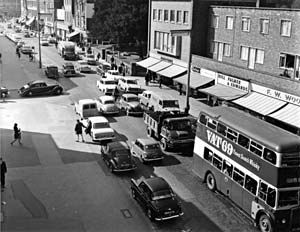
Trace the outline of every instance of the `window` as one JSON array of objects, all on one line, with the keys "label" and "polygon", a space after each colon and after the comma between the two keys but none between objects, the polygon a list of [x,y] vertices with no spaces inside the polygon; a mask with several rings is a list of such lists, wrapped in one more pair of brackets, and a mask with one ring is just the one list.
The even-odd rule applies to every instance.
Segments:
[{"label": "window", "polygon": [[279,67],[282,68],[294,68],[295,58],[295,56],[293,55],[281,53],[280,56]]},{"label": "window", "polygon": [[224,47],[223,54],[224,56],[229,57],[231,54],[231,45],[229,44],[224,43]]},{"label": "window", "polygon": [[158,20],[161,21],[162,21],[162,11],[163,10],[159,9],[158,14]]},{"label": "window", "polygon": [[250,146],[250,151],[259,156],[263,155],[262,154],[262,149],[263,149],[262,145],[259,144],[253,141],[251,141]]},{"label": "window", "polygon": [[226,126],[220,123],[218,123],[217,128],[217,132],[218,132],[224,136],[226,136],[226,132],[227,128]]},{"label": "window", "polygon": [[260,33],[263,34],[269,34],[269,19],[260,19]]},{"label": "window", "polygon": [[156,21],[157,21],[157,9],[153,9],[153,20]]},{"label": "window", "polygon": [[212,162],[213,156],[213,152],[207,148],[205,146],[204,151],[204,159],[210,162]]},{"label": "window", "polygon": [[226,29],[232,30],[233,28],[233,16],[226,16]]},{"label": "window", "polygon": [[181,42],[180,37],[176,37],[172,36],[171,37],[169,33],[156,31],[154,33],[154,48],[159,50],[162,51],[176,55],[178,51],[177,50],[179,49],[176,49],[179,43],[180,44]]},{"label": "window", "polygon": [[234,168],[233,176],[233,180],[237,182],[239,185],[243,186],[244,184],[245,174],[243,172],[236,168]]},{"label": "window", "polygon": [[213,161],[213,165],[220,170],[222,170],[222,158],[219,156],[215,154],[214,153]]},{"label": "window", "polygon": [[262,182],[260,183],[259,194],[259,198],[260,198],[265,201],[266,200],[267,190],[268,187],[267,184],[266,184]]},{"label": "window", "polygon": [[264,149],[263,158],[273,164],[276,164],[276,153],[266,148]]},{"label": "window", "polygon": [[270,187],[269,186],[268,190],[266,203],[270,206],[273,207],[275,206],[276,198],[276,193],[275,189],[274,189]]},{"label": "window", "polygon": [[264,51],[259,49],[257,49],[256,52],[256,63],[263,64],[264,62]]},{"label": "window", "polygon": [[160,44],[160,37],[161,33],[160,33],[156,31],[155,30],[154,38],[155,36],[154,48],[156,49],[160,49],[161,45]]},{"label": "window", "polygon": [[237,138],[238,134],[237,132],[229,128],[227,128],[227,138],[233,141],[233,142],[237,142]]},{"label": "window", "polygon": [[164,21],[168,21],[169,19],[169,11],[168,10],[164,10]]},{"label": "window", "polygon": [[170,22],[175,22],[175,10],[171,10],[170,13]]},{"label": "window", "polygon": [[280,35],[283,36],[290,36],[291,34],[291,21],[285,20],[281,20]]},{"label": "window", "polygon": [[210,27],[214,28],[218,28],[219,20],[219,16],[215,15],[211,15],[211,18]]},{"label": "window", "polygon": [[232,176],[233,167],[234,166],[225,160],[223,162],[223,170],[222,170],[224,174],[225,174],[230,177]]},{"label": "window", "polygon": [[210,44],[209,51],[211,54],[215,53],[215,49],[216,43],[213,41],[211,41]]},{"label": "window", "polygon": [[177,13],[176,17],[176,21],[177,23],[181,23],[182,21],[182,11],[177,11],[176,15]]},{"label": "window", "polygon": [[243,60],[247,61],[248,59],[249,47],[241,46],[240,53],[240,59]]},{"label": "window", "polygon": [[183,22],[184,24],[188,24],[189,22],[189,12],[188,11],[184,11],[183,18]]},{"label": "window", "polygon": [[207,117],[205,115],[201,114],[200,117],[199,122],[200,120],[200,124],[201,123],[204,125],[208,124],[207,123]]},{"label": "window", "polygon": [[239,135],[238,140],[238,144],[247,149],[249,148],[250,139],[240,134]]},{"label": "window", "polygon": [[242,17],[242,31],[250,32],[248,31],[250,31],[250,18],[246,17]]},{"label": "window", "polygon": [[215,130],[216,128],[217,122],[216,121],[209,118],[208,119],[207,126],[212,129]]},{"label": "window", "polygon": [[247,175],[246,174],[245,183],[245,188],[253,194],[256,195],[257,187],[258,184],[256,180],[251,177]]}]

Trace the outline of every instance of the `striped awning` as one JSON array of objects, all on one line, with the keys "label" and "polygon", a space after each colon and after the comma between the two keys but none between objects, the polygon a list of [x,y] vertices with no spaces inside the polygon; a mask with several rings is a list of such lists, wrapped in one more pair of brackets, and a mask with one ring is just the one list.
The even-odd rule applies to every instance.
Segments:
[{"label": "striped awning", "polygon": [[268,116],[276,119],[283,122],[296,127],[300,128],[300,106],[294,105],[289,103],[286,106],[279,110],[269,115]]},{"label": "striped awning", "polygon": [[147,68],[155,64],[160,62],[160,60],[152,57],[149,57],[141,61],[135,63],[138,65],[142,67]]},{"label": "striped awning", "polygon": [[158,63],[153,65],[147,68],[151,71],[156,72],[157,72],[162,70],[172,65],[173,64],[165,61],[161,61],[159,62]]},{"label": "striped awning", "polygon": [[247,94],[247,93],[241,90],[229,87],[225,85],[219,84],[217,84],[210,87],[202,89],[199,89],[200,92],[203,92],[210,95],[215,96],[221,99],[226,100],[233,100],[241,97]]},{"label": "striped awning", "polygon": [[187,69],[183,67],[182,67],[174,64],[158,72],[158,74],[171,78],[175,77],[182,74],[187,71]]},{"label": "striped awning", "polygon": [[[196,89],[209,83],[213,82],[214,80],[215,79],[204,76],[199,73],[195,72],[191,72],[190,75],[190,88]],[[180,83],[184,85],[187,85],[187,74],[184,75],[176,78],[175,77],[174,81]]]}]

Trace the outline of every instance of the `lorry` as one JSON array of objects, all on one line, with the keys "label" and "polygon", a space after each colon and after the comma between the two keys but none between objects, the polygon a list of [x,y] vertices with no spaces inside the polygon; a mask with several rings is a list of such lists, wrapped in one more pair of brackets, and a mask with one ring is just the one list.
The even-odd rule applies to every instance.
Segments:
[{"label": "lorry", "polygon": [[66,60],[75,60],[76,58],[75,47],[75,43],[68,41],[59,41],[57,47],[59,55],[65,59]]},{"label": "lorry", "polygon": [[163,151],[166,151],[171,148],[182,148],[193,149],[194,142],[195,136],[195,132],[192,117],[187,114],[183,112],[159,112],[161,111],[154,112],[150,111],[146,111],[143,116],[143,120],[147,126],[147,134],[149,137],[153,137],[160,140],[160,144]]}]

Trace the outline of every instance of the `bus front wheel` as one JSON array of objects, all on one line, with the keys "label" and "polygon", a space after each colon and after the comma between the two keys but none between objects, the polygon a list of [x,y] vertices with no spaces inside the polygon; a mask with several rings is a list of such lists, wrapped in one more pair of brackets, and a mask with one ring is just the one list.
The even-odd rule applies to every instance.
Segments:
[{"label": "bus front wheel", "polygon": [[213,174],[212,173],[208,173],[206,177],[206,181],[207,187],[210,189],[208,190],[215,191],[216,187],[216,182]]},{"label": "bus front wheel", "polygon": [[262,214],[259,218],[259,228],[261,232],[273,232],[271,221],[269,217],[265,214]]}]

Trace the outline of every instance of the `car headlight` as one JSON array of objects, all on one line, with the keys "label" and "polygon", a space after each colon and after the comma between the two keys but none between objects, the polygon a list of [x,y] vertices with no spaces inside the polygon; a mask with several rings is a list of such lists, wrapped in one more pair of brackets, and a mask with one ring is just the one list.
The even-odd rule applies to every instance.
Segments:
[{"label": "car headlight", "polygon": [[281,221],[282,224],[285,224],[286,223],[286,219],[284,217]]}]

